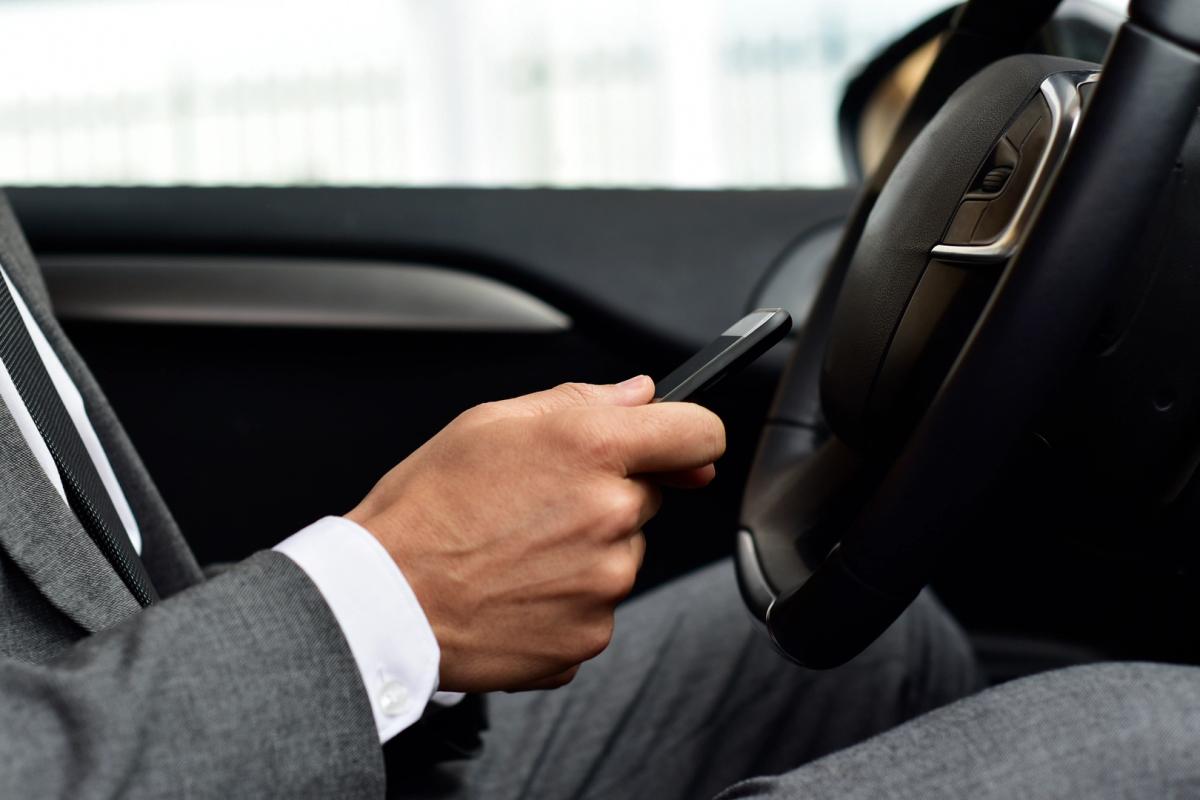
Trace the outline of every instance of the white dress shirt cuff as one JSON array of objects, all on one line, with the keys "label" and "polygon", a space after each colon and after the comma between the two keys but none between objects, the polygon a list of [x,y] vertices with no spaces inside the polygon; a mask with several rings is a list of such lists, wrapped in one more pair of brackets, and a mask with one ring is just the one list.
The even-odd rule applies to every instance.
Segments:
[{"label": "white dress shirt cuff", "polygon": [[[381,742],[385,742],[418,720],[437,689],[440,652],[429,622],[404,575],[375,537],[352,521],[339,517],[325,517],[281,542],[274,549],[287,555],[308,574],[329,606],[342,631],[360,671],[374,715]],[[448,693],[438,693],[440,703],[451,699]]]}]

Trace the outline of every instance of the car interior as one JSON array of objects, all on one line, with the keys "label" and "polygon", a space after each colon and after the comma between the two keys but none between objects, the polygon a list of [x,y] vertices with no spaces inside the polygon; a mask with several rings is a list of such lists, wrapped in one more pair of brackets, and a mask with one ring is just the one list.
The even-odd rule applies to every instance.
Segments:
[{"label": "car interior", "polygon": [[736,557],[745,600],[784,653],[809,666],[835,666],[863,648],[927,583],[966,629],[991,682],[1088,661],[1129,658],[1200,664],[1200,639],[1188,617],[1200,600],[1200,437],[1193,304],[1199,141],[1194,13],[1156,2],[1118,36],[1126,16],[1085,2],[971,2],[939,12],[878,49],[844,88],[836,124],[849,181],[844,187],[739,189],[345,186],[13,186],[6,191],[39,258],[59,316],[113,404],[202,564],[243,558],[326,514],[348,511],[380,475],[469,406],[570,381],[611,382],[641,373],[660,378],[753,308],[785,308],[795,321],[788,339],[704,398],[727,424],[728,448],[712,487],[673,495],[646,531],[649,546],[637,593],[720,558]]}]

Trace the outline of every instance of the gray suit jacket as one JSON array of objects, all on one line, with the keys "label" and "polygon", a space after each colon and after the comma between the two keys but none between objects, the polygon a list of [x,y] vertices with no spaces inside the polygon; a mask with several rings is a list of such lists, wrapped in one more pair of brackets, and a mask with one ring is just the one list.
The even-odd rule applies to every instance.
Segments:
[{"label": "gray suit jacket", "polygon": [[128,797],[374,797],[384,794],[384,767],[373,719],[355,662],[334,618],[313,583],[285,555],[262,552],[206,580],[100,389],[54,319],[42,276],[4,197],[0,193],[0,259],[82,393],[88,412],[135,514],[143,537],[143,560],[164,601],[143,612],[37,464],[7,408],[0,402],[0,797],[75,798]]}]

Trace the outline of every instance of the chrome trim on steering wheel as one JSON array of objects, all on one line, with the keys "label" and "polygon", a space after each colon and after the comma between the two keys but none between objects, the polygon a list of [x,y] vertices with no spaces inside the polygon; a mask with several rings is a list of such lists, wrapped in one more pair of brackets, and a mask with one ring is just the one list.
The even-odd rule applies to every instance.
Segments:
[{"label": "chrome trim on steering wheel", "polygon": [[1039,161],[1010,221],[995,241],[978,245],[936,245],[931,252],[934,257],[945,261],[976,263],[994,263],[1006,261],[1020,249],[1047,189],[1056,177],[1074,138],[1083,110],[1081,90],[1083,86],[1097,82],[1100,78],[1099,71],[1067,71],[1048,76],[1040,86],[1040,93],[1050,109],[1051,127],[1048,144],[1039,157]]}]

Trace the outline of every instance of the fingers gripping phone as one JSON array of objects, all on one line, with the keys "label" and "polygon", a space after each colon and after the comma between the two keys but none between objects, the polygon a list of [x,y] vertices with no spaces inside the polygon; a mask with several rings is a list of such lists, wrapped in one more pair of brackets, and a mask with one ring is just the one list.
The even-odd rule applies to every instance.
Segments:
[{"label": "fingers gripping phone", "polygon": [[656,402],[688,400],[711,388],[722,379],[743,369],[785,337],[791,327],[791,316],[783,309],[760,309],[750,313],[724,331],[718,338],[656,384]]}]

